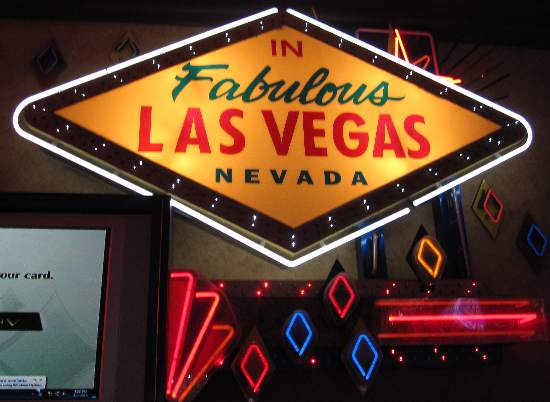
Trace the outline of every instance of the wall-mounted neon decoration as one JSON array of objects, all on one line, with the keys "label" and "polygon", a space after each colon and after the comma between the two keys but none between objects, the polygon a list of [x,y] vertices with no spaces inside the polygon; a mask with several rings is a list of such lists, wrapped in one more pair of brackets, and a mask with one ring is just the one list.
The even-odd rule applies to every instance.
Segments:
[{"label": "wall-mounted neon decoration", "polygon": [[338,274],[329,283],[325,292],[325,304],[330,311],[340,320],[346,320],[349,316],[358,302],[358,295],[355,288],[345,274]]},{"label": "wall-mounted neon decoration", "polygon": [[543,301],[536,299],[466,299],[396,299],[376,300],[374,308],[374,324],[377,329],[377,336],[381,343],[394,345],[403,344],[419,345],[442,344],[503,343],[521,341],[547,340],[547,324]]},{"label": "wall-mounted neon decoration", "polygon": [[[240,368],[253,393],[258,393],[269,370],[270,365],[264,353],[258,344],[252,343],[247,348],[243,358],[240,364]],[[259,373],[256,375],[252,373],[250,367],[252,359],[256,359],[260,362],[262,367]]]},{"label": "wall-mounted neon decoration", "polygon": [[[358,39],[363,34],[387,35],[390,42],[393,37],[393,43],[388,43],[388,51],[392,52],[394,56],[402,59],[425,70],[432,72],[441,78],[453,84],[462,84],[461,78],[455,78],[448,76],[444,76],[440,74],[439,65],[435,49],[435,41],[432,34],[427,32],[415,31],[403,31],[399,29],[392,29],[361,28],[355,32]],[[417,54],[415,59],[411,61],[410,54],[412,49],[408,49],[402,36],[408,36],[429,43],[429,47],[423,49],[428,53],[418,53],[419,49],[415,48]],[[367,37],[365,41],[369,42],[371,38]]]},{"label": "wall-mounted neon decoration", "polygon": [[430,63],[431,59],[429,55],[424,55],[416,60],[412,61],[409,60],[409,57],[399,31],[398,29],[394,29],[394,56],[399,58],[399,53],[401,52],[402,57],[405,61],[414,65],[420,66],[421,68],[426,69],[428,64]]},{"label": "wall-mounted neon decoration", "polygon": [[502,211],[504,210],[502,202],[496,196],[488,182],[484,178],[481,182],[472,204],[472,209],[477,218],[493,239],[497,238],[500,225],[502,222]]},{"label": "wall-mounted neon decoration", "polygon": [[197,353],[203,342],[210,326],[215,312],[216,312],[220,299],[218,292],[197,292],[195,298],[200,300],[201,299],[211,300],[211,303],[207,315],[201,326],[197,336],[192,345],[192,347],[186,359],[177,381],[173,389],[171,397],[176,399],[188,374],[189,369],[195,358]]},{"label": "wall-mounted neon decoration", "polygon": [[[170,274],[169,289],[169,317],[176,316],[178,325],[175,346],[172,352],[168,351],[169,361],[170,362],[167,379],[166,396],[171,395],[172,389],[175,382],[175,377],[176,369],[180,362],[182,355],[182,351],[183,345],[187,331],[187,325],[189,321],[189,315],[191,310],[192,302],[195,291],[195,278],[193,274],[189,272],[173,272]],[[169,327],[168,331],[169,337],[172,332]],[[169,338],[168,343],[170,349],[171,342]],[[175,311],[179,306],[180,312]],[[184,304],[177,303],[182,300]],[[169,319],[169,325],[173,321]]]},{"label": "wall-mounted neon decoration", "polygon": [[203,376],[214,370],[216,361],[221,358],[232,345],[236,337],[236,322],[229,305],[216,286],[205,280],[197,281],[196,275],[189,271],[170,272],[168,289],[167,340],[167,368],[166,399],[172,401],[185,401],[192,392],[205,385]]},{"label": "wall-mounted neon decoration", "polygon": [[437,241],[430,236],[423,236],[420,240],[415,248],[414,259],[418,266],[424,270],[428,274],[431,279],[437,279],[441,276],[446,259],[446,255],[444,251]]},{"label": "wall-mounted neon decoration", "polygon": [[[483,209],[491,221],[495,224],[499,224],[503,214],[504,210],[504,206],[501,200],[500,200],[492,189],[488,189],[485,199],[483,203]],[[496,204],[497,209],[495,214],[491,211],[490,204],[494,204],[492,203]]]},{"label": "wall-mounted neon decoration", "polygon": [[[380,358],[380,354],[377,349],[374,345],[374,341],[370,337],[369,333],[361,333],[355,338],[354,344],[351,355],[352,360],[356,368],[361,374],[366,381],[370,380],[374,370],[378,363]],[[372,359],[366,361],[360,358],[359,354],[360,348],[364,348],[368,346],[368,350],[372,353]]]},{"label": "wall-mounted neon decoration", "polygon": [[548,244],[548,240],[546,236],[540,228],[534,223],[532,223],[529,229],[527,236],[527,241],[530,247],[533,251],[538,257],[542,257],[546,252]]},{"label": "wall-mounted neon decoration", "polygon": [[441,76],[442,78],[447,80],[453,84],[457,85],[462,83],[462,79],[458,78],[456,78],[445,76]]},{"label": "wall-mounted neon decoration", "polygon": [[517,233],[516,240],[516,245],[530,267],[535,273],[539,273],[549,268],[548,259],[548,240],[547,229],[539,224],[540,220],[536,220],[528,211],[525,211],[523,221]]},{"label": "wall-mounted neon decoration", "polygon": [[198,372],[193,375],[190,383],[186,385],[178,400],[180,402],[184,401],[197,384],[198,382],[203,380],[203,376],[213,367],[215,362],[219,360],[223,355],[229,344],[235,338],[235,329],[230,325],[224,325],[212,325],[211,331],[214,333],[219,332],[224,334],[221,340],[215,350],[211,352],[210,357],[205,364],[204,363]]},{"label": "wall-mounted neon decoration", "polygon": [[315,332],[315,328],[307,312],[300,310],[295,310],[285,324],[284,329],[284,337],[290,346],[295,355],[299,358],[304,357],[314,338]]},{"label": "wall-mounted neon decoration", "polygon": [[39,84],[45,88],[50,87],[58,77],[61,72],[65,69],[67,65],[56,41],[52,40],[35,56],[34,65]]},{"label": "wall-mounted neon decoration", "polygon": [[499,321],[515,321],[520,324],[529,322],[537,319],[537,314],[533,313],[520,313],[516,314],[513,313],[509,314],[452,314],[430,315],[400,315],[394,316],[390,315],[388,318],[388,322],[398,323],[399,322],[406,322],[415,323],[431,321],[432,322],[456,321],[469,322],[479,321],[483,322],[496,320]]},{"label": "wall-mounted neon decoration", "polygon": [[[409,56],[414,58],[418,63],[412,65],[418,65],[422,62],[422,68],[439,76],[439,65],[436,53],[435,41],[433,35],[429,32],[405,30],[398,30],[401,43],[407,54],[406,61],[410,61]],[[396,53],[395,48],[399,50],[399,43],[396,44],[396,35],[395,30],[391,29],[367,28],[360,28],[356,30],[355,35],[358,39],[361,39],[368,43],[375,44],[381,49],[387,50],[396,57],[399,57],[399,52]],[[417,46],[409,48],[405,45],[405,38],[414,38]],[[425,59],[430,60],[426,66]],[[402,59],[405,60],[404,56]]]},{"label": "wall-mounted neon decoration", "polygon": [[382,358],[382,353],[375,340],[369,332],[362,330],[353,335],[342,354],[342,360],[348,372],[362,394],[367,391],[367,387],[372,383],[376,372],[380,366]]},{"label": "wall-mounted neon decoration", "polygon": [[241,390],[246,398],[249,402],[257,400],[266,387],[269,378],[274,369],[274,365],[271,360],[269,353],[258,331],[255,327],[235,357],[231,365],[234,376],[240,386]]},{"label": "wall-mounted neon decoration", "polygon": [[[414,65],[419,66],[425,70],[429,64],[431,60],[430,56],[426,54],[411,62],[407,53],[404,42],[398,29],[394,29],[394,55],[399,58],[399,51],[402,55],[404,60]],[[458,84],[462,83],[462,79],[445,76],[440,76],[440,77],[454,84]],[[434,65],[436,70],[436,74],[439,75],[438,64],[434,60]]]},{"label": "wall-mounted neon decoration", "polygon": [[139,55],[140,51],[135,39],[132,33],[126,32],[121,40],[113,50],[110,55],[111,61],[114,63],[119,63],[133,58]]}]

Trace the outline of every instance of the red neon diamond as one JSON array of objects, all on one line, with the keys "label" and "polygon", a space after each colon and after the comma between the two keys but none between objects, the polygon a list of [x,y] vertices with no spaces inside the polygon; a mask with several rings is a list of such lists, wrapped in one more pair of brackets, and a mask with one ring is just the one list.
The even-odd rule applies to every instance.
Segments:
[{"label": "red neon diamond", "polygon": [[[346,276],[342,274],[338,274],[332,281],[329,286],[328,297],[331,305],[340,319],[344,319],[351,309],[357,298],[355,291]],[[342,301],[342,294],[344,294],[345,301]],[[338,293],[340,297],[336,297],[336,293]]]},{"label": "red neon diamond", "polygon": [[[483,204],[483,209],[489,218],[494,224],[498,224],[501,219],[504,209],[503,203],[501,201],[496,195],[493,190],[489,190],[486,195],[485,200]],[[498,208],[496,212],[496,216],[493,215],[490,210],[489,205],[491,198],[494,202]]]},{"label": "red neon diamond", "polygon": [[269,370],[269,363],[264,353],[259,345],[255,343],[248,344],[248,346],[240,365],[240,369],[253,392],[256,393],[260,391],[263,382]]}]

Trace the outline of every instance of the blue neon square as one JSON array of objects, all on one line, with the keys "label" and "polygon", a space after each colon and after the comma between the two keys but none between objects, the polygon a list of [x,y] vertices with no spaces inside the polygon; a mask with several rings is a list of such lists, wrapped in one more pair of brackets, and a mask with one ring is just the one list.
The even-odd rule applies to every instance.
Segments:
[{"label": "blue neon square", "polygon": [[[310,323],[309,319],[303,311],[297,310],[292,315],[289,321],[285,331],[285,336],[295,353],[297,353],[299,357],[302,357],[310,344],[312,340],[313,336],[312,324]],[[293,333],[297,325],[301,325],[307,334],[301,345],[299,345]]]},{"label": "blue neon square", "polygon": [[[538,257],[542,257],[545,253],[547,248],[548,242],[547,238],[542,231],[537,225],[533,223],[530,227],[527,237],[527,241],[529,245],[533,251]],[[542,247],[538,248],[534,243],[532,235],[536,233],[543,241]]]},{"label": "blue neon square", "polygon": [[[373,343],[369,336],[365,333],[360,333],[356,339],[353,346],[351,355],[352,361],[356,368],[360,373],[363,378],[367,381],[370,379],[377,364],[380,358],[379,353],[376,347]],[[358,353],[363,343],[369,348],[372,353],[372,360],[370,363],[366,362],[363,363],[359,361]]]}]

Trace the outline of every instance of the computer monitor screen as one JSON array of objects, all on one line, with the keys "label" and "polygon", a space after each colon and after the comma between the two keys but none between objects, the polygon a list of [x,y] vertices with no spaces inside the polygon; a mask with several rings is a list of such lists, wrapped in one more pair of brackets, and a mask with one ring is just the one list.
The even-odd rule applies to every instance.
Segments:
[{"label": "computer monitor screen", "polygon": [[35,399],[97,399],[102,339],[106,278],[108,266],[109,246],[109,229],[0,227],[0,400],[16,396]]}]

